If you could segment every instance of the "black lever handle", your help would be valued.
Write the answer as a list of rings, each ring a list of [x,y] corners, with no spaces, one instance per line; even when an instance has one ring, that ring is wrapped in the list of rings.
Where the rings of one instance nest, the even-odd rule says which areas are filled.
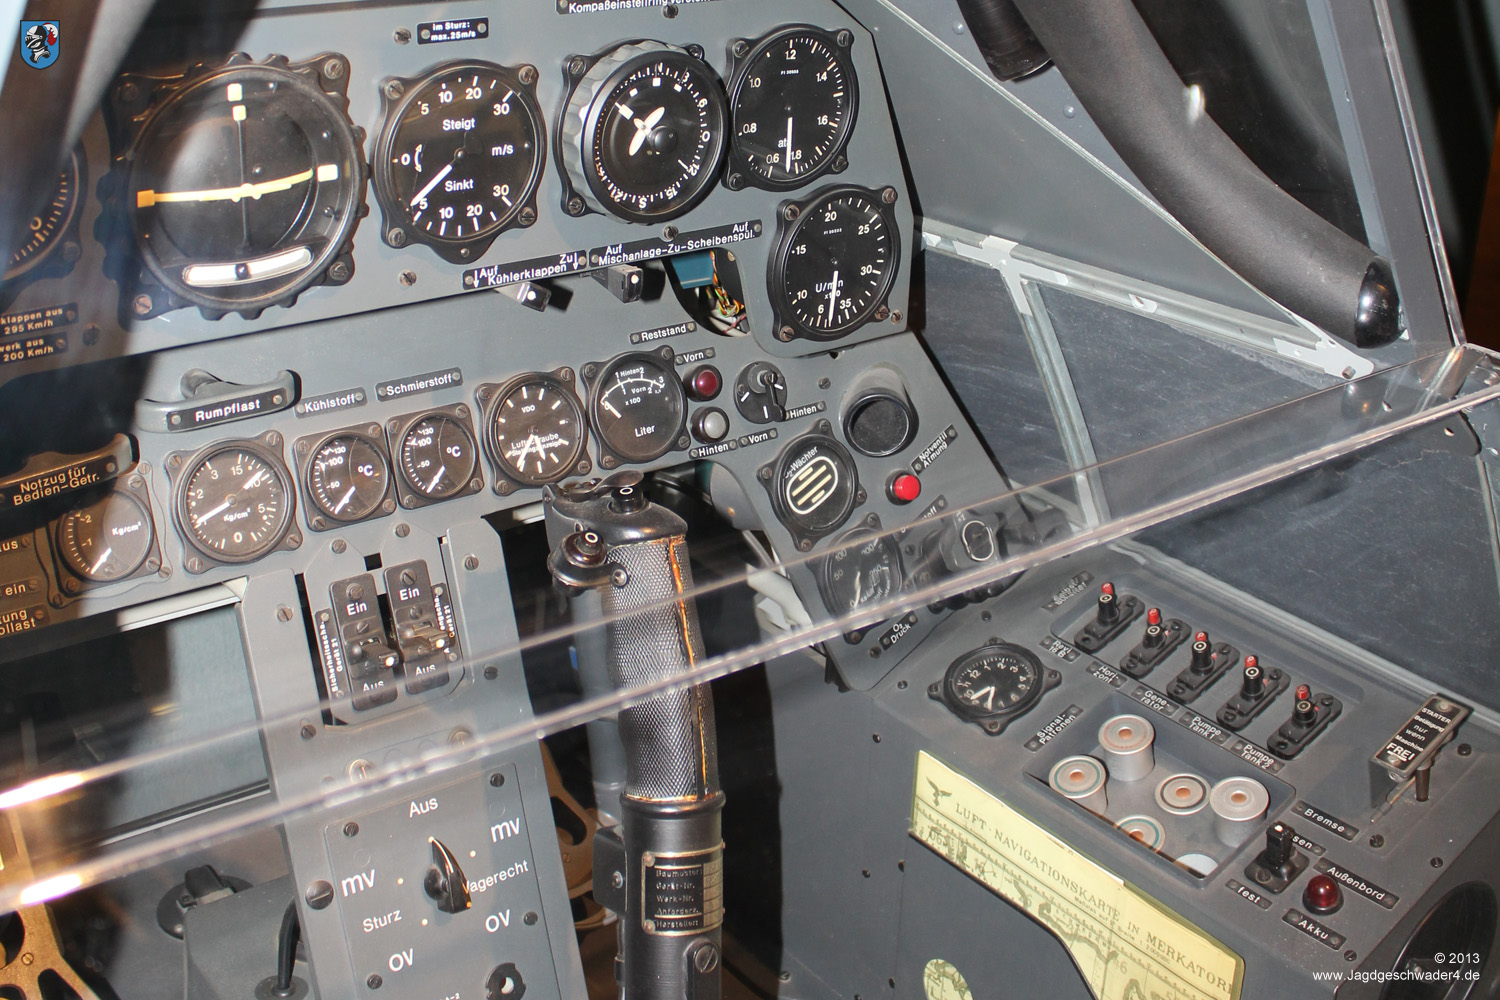
[[[1277,302],[1335,336],[1361,348],[1379,347],[1399,337],[1399,300],[1390,263],[1313,212],[1271,181],[1204,111],[1198,93],[1186,87],[1130,0],[1013,0],[1018,9],[1102,133],[1151,194],[1193,235],[1241,276]]]

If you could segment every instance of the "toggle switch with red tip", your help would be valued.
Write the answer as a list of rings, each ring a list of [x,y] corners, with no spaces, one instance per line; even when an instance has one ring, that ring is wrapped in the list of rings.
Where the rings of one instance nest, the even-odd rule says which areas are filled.
[[[1308,912],[1319,916],[1331,914],[1339,910],[1343,904],[1343,893],[1337,882],[1326,874],[1318,874],[1309,879],[1303,894],[1303,905]]]
[[[1191,654],[1190,668],[1194,673],[1203,674],[1211,672],[1214,666],[1214,657],[1212,647],[1208,635],[1205,631],[1199,631],[1195,636],[1190,650]]]
[[[1175,618],[1165,619],[1159,607],[1152,607],[1146,610],[1146,626],[1139,642],[1120,662],[1121,669],[1131,677],[1142,678],[1148,674],[1186,640],[1189,630],[1187,623]]]
[[[1147,626],[1141,642],[1142,646],[1148,649],[1156,649],[1166,640],[1162,624],[1162,616],[1159,608],[1152,607],[1147,610]]]
[[[1246,654],[1239,689],[1217,713],[1217,721],[1224,727],[1233,731],[1241,730],[1260,714],[1290,686],[1290,678],[1283,670],[1264,666],[1255,654]]]
[[[1257,658],[1253,653],[1246,656],[1242,676],[1242,694],[1248,698],[1256,698],[1261,692],[1265,683]]]
[[[1238,649],[1226,642],[1214,642],[1206,631],[1200,630],[1194,634],[1190,649],[1190,659],[1188,667],[1180,672],[1167,689],[1169,696],[1183,704],[1190,704],[1217,682],[1239,663],[1240,653]]]
[[[1342,702],[1335,696],[1325,693],[1314,693],[1309,685],[1301,684],[1295,691],[1296,699],[1291,717],[1281,725],[1267,741],[1266,746],[1271,753],[1286,760],[1294,759],[1315,740],[1342,712]]]
[[[904,505],[913,502],[921,495],[922,487],[920,479],[911,473],[902,472],[892,476],[887,485],[887,495],[893,503]]]
[[[1133,621],[1141,616],[1145,610],[1143,601],[1134,595],[1118,594],[1113,582],[1105,582],[1100,587],[1094,619],[1084,623],[1081,629],[1075,634],[1074,645],[1090,653],[1096,652],[1122,633]]]

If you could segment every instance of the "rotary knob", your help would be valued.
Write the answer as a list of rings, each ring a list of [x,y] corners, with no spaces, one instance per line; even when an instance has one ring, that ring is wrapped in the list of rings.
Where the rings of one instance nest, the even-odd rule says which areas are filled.
[[[630,222],[653,223],[676,218],[693,208],[707,194],[717,176],[723,158],[728,116],[722,85],[713,70],[696,52],[659,42],[643,41],[621,45],[604,53],[590,66],[584,56],[571,59],[568,72],[576,79],[562,123],[562,158],[574,190],[563,207],[574,216],[590,209]]]

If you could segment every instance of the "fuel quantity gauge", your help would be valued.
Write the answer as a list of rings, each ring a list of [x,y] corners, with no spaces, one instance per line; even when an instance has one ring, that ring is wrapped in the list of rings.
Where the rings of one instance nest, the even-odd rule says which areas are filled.
[[[672,353],[668,350],[658,355],[637,353],[620,356],[596,372],[586,367],[584,376],[592,382],[592,420],[605,451],[600,464],[610,467],[618,462],[641,463],[655,460],[674,448],[687,446],[684,431],[687,403],[685,391],[673,368]]]

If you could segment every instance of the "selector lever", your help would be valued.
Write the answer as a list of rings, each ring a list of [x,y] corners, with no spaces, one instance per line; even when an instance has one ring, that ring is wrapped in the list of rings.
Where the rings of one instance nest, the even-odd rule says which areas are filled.
[[[437,902],[438,909],[447,913],[460,913],[470,908],[472,903],[465,876],[455,855],[440,840],[429,838],[432,850],[433,864],[427,871],[423,884],[425,893]]]
[[[1266,835],[1266,846],[1245,869],[1246,876],[1258,887],[1273,893],[1280,893],[1306,869],[1309,863],[1309,857],[1297,849],[1294,829],[1284,822],[1276,822],[1268,829]]]

